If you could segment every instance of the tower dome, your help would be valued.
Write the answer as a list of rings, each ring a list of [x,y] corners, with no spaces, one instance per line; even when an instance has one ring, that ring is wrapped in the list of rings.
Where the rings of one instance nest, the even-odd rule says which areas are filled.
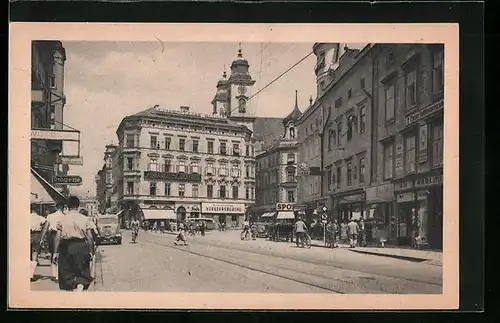
[[[222,78],[218,81],[217,86],[218,89],[226,85],[227,83],[227,74],[225,70],[223,73],[223,74]]]
[[[295,106],[292,112],[286,116],[283,120],[283,123],[285,127],[287,126],[289,122],[293,122],[294,123],[301,117],[302,113],[299,109],[298,106],[298,93],[296,89],[295,104]]]
[[[238,49],[237,59],[232,62],[231,67],[231,74],[229,78],[229,80],[234,81],[252,81],[251,77],[249,73],[249,64],[247,60],[243,58],[242,50],[241,47]]]

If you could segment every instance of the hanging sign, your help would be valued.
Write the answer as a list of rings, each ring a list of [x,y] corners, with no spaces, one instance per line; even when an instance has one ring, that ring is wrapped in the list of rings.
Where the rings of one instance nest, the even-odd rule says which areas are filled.
[[[279,211],[293,211],[294,209],[295,203],[277,203],[276,206],[276,210]]]
[[[80,141],[80,132],[72,130],[60,130],[38,129],[31,129],[31,134],[30,139],[35,140],[46,140],[69,141]]]
[[[82,178],[79,176],[54,176],[53,179],[53,184],[72,185],[81,185],[82,183]]]
[[[419,143],[419,157],[418,159],[419,163],[423,163],[427,162],[428,158],[428,125],[426,124],[420,126]]]
[[[75,156],[61,156],[59,155],[57,159],[57,164],[76,165],[83,165],[83,157]]]
[[[396,151],[395,168],[396,176],[399,177],[403,175],[404,168],[403,167],[404,150],[402,144],[398,144],[397,146],[396,144]]]

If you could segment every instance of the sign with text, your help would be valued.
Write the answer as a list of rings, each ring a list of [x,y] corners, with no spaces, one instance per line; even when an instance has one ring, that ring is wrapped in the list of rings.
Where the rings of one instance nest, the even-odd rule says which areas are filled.
[[[201,180],[201,174],[176,173],[172,173],[153,171],[144,171],[144,179],[147,180],[168,180],[175,181],[196,182],[200,182]]]
[[[445,106],[444,105],[443,101],[440,101],[427,107],[421,110],[415,112],[409,115],[405,118],[405,125],[407,126],[412,124],[422,119],[439,110],[443,108]]]
[[[62,130],[40,129],[31,129],[31,134],[30,139],[39,140],[46,140],[69,141],[80,141],[80,132],[73,130]]]
[[[276,210],[279,211],[294,211],[294,206],[297,204],[293,203],[277,203],[276,206]]]
[[[58,156],[57,162],[58,164],[75,165],[83,165],[83,157],[73,156]]]
[[[419,135],[419,155],[418,159],[419,163],[423,163],[427,162],[428,158],[428,125],[426,124],[420,126]]]
[[[404,170],[403,166],[404,158],[404,149],[402,144],[398,144],[397,146],[396,144],[396,152],[395,157],[396,155],[395,164],[395,168],[396,176],[398,177],[403,175]]]
[[[244,204],[230,203],[202,203],[202,213],[211,213],[232,214],[244,214],[245,212],[245,208]]]
[[[437,175],[433,176],[428,176],[421,178],[417,179],[415,182],[415,186],[416,188],[423,187],[431,185],[437,185],[442,184],[442,175]]]
[[[81,185],[82,183],[82,178],[79,176],[54,176],[53,179],[53,184],[70,185]]]
[[[394,189],[395,191],[399,191],[403,190],[412,189],[413,187],[413,182],[409,180],[406,181],[398,182],[397,181],[394,185]]]

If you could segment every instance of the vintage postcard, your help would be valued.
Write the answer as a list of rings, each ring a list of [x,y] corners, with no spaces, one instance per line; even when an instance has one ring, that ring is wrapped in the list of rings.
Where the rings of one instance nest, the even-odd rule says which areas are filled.
[[[10,32],[9,169],[8,260],[9,305],[14,308],[297,309],[454,309],[458,307],[459,278],[458,145],[458,24],[121,24],[89,23],[11,23]]]

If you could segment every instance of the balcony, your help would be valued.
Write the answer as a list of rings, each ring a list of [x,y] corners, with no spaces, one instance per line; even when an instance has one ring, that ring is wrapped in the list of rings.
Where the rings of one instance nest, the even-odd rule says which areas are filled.
[[[141,171],[138,169],[131,169],[127,168],[123,170],[123,176],[126,177],[130,177],[141,176]]]

